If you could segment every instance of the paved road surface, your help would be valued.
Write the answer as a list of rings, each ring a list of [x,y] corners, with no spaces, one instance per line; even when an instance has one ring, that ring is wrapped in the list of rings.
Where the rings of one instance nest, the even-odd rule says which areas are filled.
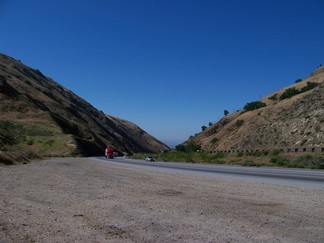
[[[202,175],[230,179],[254,181],[273,184],[285,185],[318,189],[324,189],[324,170],[295,169],[279,168],[253,167],[230,166],[220,165],[196,164],[190,163],[168,162],[147,162],[143,160],[135,160],[118,157],[113,159],[106,159],[102,157],[98,157],[94,159],[109,163],[115,163],[122,164],[126,166],[137,167],[154,170],[165,171],[172,173],[181,173]]]

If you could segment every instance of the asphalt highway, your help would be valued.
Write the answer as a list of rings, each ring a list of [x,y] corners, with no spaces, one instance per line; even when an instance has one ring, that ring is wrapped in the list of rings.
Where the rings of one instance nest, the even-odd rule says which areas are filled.
[[[264,183],[284,185],[290,186],[301,187],[324,190],[324,170],[296,169],[279,168],[257,167],[245,167],[237,166],[215,165],[192,163],[166,162],[148,162],[144,160],[136,160],[119,157],[112,159],[107,159],[103,157],[96,157],[95,159],[107,163],[113,163],[125,166],[138,168],[155,170],[163,172],[174,173],[183,173],[195,175],[216,177],[226,179],[233,180],[254,181]]]

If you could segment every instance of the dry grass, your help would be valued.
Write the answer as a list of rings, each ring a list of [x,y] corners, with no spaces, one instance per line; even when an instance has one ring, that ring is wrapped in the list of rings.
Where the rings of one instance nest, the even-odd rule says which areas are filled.
[[[172,151],[165,153],[158,154],[154,156],[158,161],[163,161],[199,163],[220,164],[230,165],[253,166],[260,167],[258,166],[279,167],[304,168],[317,169],[324,169],[324,153],[304,153],[300,152],[292,153],[285,153],[275,150],[271,152],[256,152],[244,153],[240,152],[236,153],[217,153],[213,154],[205,152],[200,153],[194,152],[188,152]],[[143,159],[149,154],[137,154],[132,156],[132,158],[137,159]]]
[[[242,110],[226,116],[221,120],[211,126],[203,132],[192,138],[192,142],[201,145],[204,150],[209,151],[248,150],[267,150],[293,148],[304,148],[324,145],[323,114],[324,70],[323,72],[310,76],[303,81],[277,91],[260,100],[268,105],[267,106],[253,111],[245,112]],[[310,90],[287,99],[279,100],[280,95],[288,88],[293,88],[300,89],[306,86],[308,82],[320,83],[320,85]],[[268,99],[277,93],[278,100]]]
[[[15,152],[11,151],[3,152],[1,150],[0,155],[0,164],[11,165],[19,163],[26,163],[31,161],[32,160],[41,159],[41,156],[33,152]]]

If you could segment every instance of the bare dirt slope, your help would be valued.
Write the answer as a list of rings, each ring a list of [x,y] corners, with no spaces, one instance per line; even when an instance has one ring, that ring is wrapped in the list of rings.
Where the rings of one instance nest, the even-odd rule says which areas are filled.
[[[322,190],[316,190],[215,179],[190,175],[160,173],[108,164],[85,158],[60,158],[13,166],[0,166],[0,242],[295,242],[324,242],[324,212],[323,208],[324,194]]]

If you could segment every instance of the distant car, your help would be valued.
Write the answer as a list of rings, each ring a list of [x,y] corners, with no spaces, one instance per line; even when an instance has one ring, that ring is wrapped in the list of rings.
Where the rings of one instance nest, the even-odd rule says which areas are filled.
[[[150,156],[149,156],[145,158],[145,161],[151,162],[155,162],[155,161],[154,157]]]

